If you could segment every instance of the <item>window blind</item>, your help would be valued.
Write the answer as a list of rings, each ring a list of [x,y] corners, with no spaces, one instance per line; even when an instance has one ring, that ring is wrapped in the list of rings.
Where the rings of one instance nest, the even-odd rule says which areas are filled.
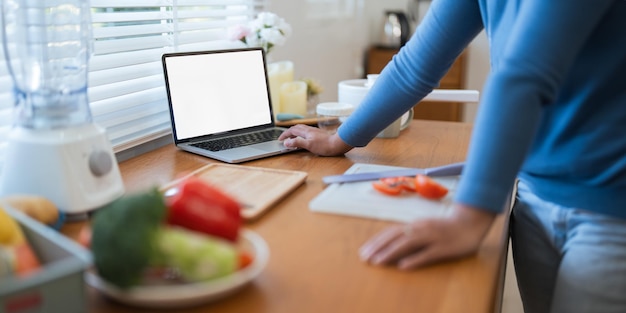
[[[105,129],[116,153],[171,133],[161,62],[161,54],[169,52],[228,48],[237,45],[224,37],[228,27],[247,21],[266,8],[268,0],[91,0],[92,13],[94,54],[90,60],[88,92],[93,120]],[[4,60],[4,55],[0,55],[0,155],[6,144],[6,136],[12,122],[11,108],[13,103],[12,84]]]

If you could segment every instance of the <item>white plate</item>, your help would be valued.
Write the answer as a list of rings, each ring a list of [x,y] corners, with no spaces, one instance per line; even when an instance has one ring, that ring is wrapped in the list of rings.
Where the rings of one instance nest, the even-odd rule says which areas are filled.
[[[87,283],[114,300],[129,305],[146,308],[178,308],[194,306],[210,302],[224,297],[233,293],[248,283],[260,274],[268,262],[269,256],[269,249],[263,238],[251,230],[241,230],[239,248],[251,253],[253,257],[253,262],[245,268],[230,275],[209,281],[174,285],[138,286],[123,290],[107,282],[91,271],[87,271],[85,278]]]

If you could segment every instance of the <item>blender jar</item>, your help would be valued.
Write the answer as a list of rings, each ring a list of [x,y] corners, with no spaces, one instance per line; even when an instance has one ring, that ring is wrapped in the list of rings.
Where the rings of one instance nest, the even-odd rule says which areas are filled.
[[[5,0],[2,5],[3,25],[3,46],[8,67],[14,82],[15,110],[14,124],[24,127],[46,129],[68,127],[91,122],[91,113],[89,107],[87,92],[88,64],[91,51],[91,30],[90,7],[88,1]]]

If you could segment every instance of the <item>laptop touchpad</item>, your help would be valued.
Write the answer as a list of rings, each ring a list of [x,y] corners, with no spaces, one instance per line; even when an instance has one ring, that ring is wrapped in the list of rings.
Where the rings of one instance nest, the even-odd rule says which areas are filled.
[[[261,150],[266,151],[274,151],[289,150],[289,148],[287,148],[281,143],[283,142],[275,141],[269,141],[271,142],[266,142],[253,145],[250,147]]]

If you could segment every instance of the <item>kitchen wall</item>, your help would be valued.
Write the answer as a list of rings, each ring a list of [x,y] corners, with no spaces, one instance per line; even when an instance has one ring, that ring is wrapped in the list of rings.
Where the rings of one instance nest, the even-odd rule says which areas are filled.
[[[340,80],[359,78],[363,76],[364,52],[369,45],[377,43],[383,23],[384,11],[390,9],[411,12],[419,18],[424,15],[429,5],[429,1],[403,0],[270,0],[269,10],[286,19],[293,29],[293,33],[285,45],[276,47],[269,56],[271,61],[292,60],[295,65],[295,78],[309,77],[317,79],[324,88],[321,98],[322,101],[337,101],[337,85]],[[469,58],[466,81],[467,88],[481,90],[489,67],[487,41],[482,33],[469,47]],[[464,121],[472,122],[476,112],[477,104],[465,104]]]

